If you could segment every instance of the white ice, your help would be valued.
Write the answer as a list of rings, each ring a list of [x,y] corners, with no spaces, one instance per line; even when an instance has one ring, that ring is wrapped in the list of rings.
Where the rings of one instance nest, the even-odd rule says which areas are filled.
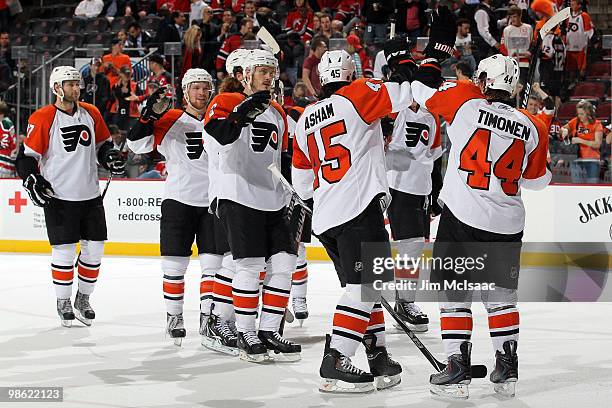
[[[319,381],[318,370],[322,355],[325,333],[330,331],[332,314],[341,291],[331,263],[310,263],[309,268],[308,300],[310,315],[302,329],[290,324],[286,329],[286,336],[303,345],[302,362],[260,366],[206,350],[199,343],[198,328],[199,306],[199,266],[193,260],[186,281],[185,317],[188,336],[179,349],[164,335],[165,316],[159,258],[106,257],[92,301],[97,317],[92,327],[88,328],[75,321],[73,328],[61,328],[55,308],[55,297],[51,282],[48,255],[0,254],[0,270],[4,279],[0,288],[0,386],[64,386],[64,402],[9,404],[16,407],[175,407],[248,408],[271,407],[293,408],[312,407],[466,407],[612,407],[612,303],[520,304],[521,330],[519,346],[520,376],[515,400],[503,401],[495,397],[488,379],[473,380],[468,401],[462,403],[437,400],[428,392],[428,379],[433,369],[407,337],[392,327],[388,316],[388,348],[403,367],[402,383],[393,389],[363,396],[341,396],[322,394],[317,391]],[[493,352],[488,334],[486,316],[481,304],[474,303],[473,363],[493,364]],[[430,303],[421,305],[432,320],[429,332],[418,337],[442,360],[437,305]],[[354,362],[365,370],[368,364],[361,349]]]

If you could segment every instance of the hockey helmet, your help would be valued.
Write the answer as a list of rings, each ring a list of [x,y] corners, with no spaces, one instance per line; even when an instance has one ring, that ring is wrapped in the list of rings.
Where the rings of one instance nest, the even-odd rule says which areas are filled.
[[[355,63],[350,54],[344,50],[334,50],[332,51],[326,51],[322,56],[318,66],[321,84],[324,85],[335,82],[350,82],[352,79],[356,68]]]
[[[186,71],[181,81],[181,86],[183,91],[184,97],[188,104],[188,105],[192,106],[187,94],[191,84],[197,82],[201,82],[208,83],[209,87],[208,96],[208,100],[209,102],[214,92],[214,86],[212,77],[206,70],[199,68],[191,68]]]
[[[250,54],[250,50],[242,48],[238,48],[230,53],[226,61],[225,67],[227,72],[229,76],[234,77],[234,69],[239,68],[244,72],[244,66],[246,57]]]
[[[475,74],[475,82],[484,84],[484,92],[488,89],[495,89],[505,91],[514,96],[519,79],[520,73],[518,62],[513,58],[500,54],[496,54],[480,61]]]
[[[59,95],[54,88],[55,84],[59,84],[61,89],[64,81],[79,81],[81,88],[84,88],[81,73],[75,68],[71,66],[58,66],[53,69],[50,75],[49,83],[52,93],[62,100],[64,96],[62,88]]]

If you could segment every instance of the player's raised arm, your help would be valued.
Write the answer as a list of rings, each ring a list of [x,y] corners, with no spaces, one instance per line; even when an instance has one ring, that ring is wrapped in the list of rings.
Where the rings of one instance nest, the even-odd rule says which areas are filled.
[[[170,107],[171,99],[166,96],[168,90],[167,86],[160,88],[147,98],[145,106],[138,121],[129,131],[127,135],[127,142],[129,149],[138,154],[142,154],[150,152],[154,149],[155,143],[154,136],[156,125],[156,121],[161,121]]]
[[[527,166],[523,173],[521,186],[527,189],[534,190],[542,190],[549,184],[552,178],[552,174],[547,165],[547,157],[549,145],[549,140],[548,127],[540,120],[526,111],[521,110],[531,121],[537,129],[537,144],[535,148],[528,156]]]

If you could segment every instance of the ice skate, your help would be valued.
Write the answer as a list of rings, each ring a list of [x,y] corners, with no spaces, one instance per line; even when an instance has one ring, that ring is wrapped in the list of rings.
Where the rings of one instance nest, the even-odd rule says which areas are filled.
[[[212,313],[205,322],[204,333],[201,338],[201,344],[205,347],[211,350],[234,356],[238,356],[239,352],[237,346],[237,337],[231,329],[227,321],[223,321]]]
[[[286,361],[290,362],[299,361],[301,358],[301,346],[290,341],[282,337],[278,332],[272,331],[265,331],[259,330],[258,335],[259,339],[269,351],[273,351],[274,354],[268,354],[276,361]]]
[[[255,331],[250,331],[246,332],[238,332],[237,344],[240,358],[245,361],[257,363],[263,363],[270,360],[269,359],[266,346],[260,340]]]
[[[516,383],[518,380],[518,367],[517,342],[513,340],[510,340],[503,343],[504,354],[496,350],[496,362],[494,371],[490,375],[490,380],[494,385],[494,391],[498,394],[505,397],[511,398],[515,396],[515,391]]]
[[[293,297],[292,300],[292,306],[294,315],[296,319],[298,319],[300,327],[302,327],[304,320],[307,319],[309,315],[307,306],[306,297]]]
[[[331,336],[327,334],[323,360],[320,369],[320,374],[322,380],[319,391],[329,393],[366,393],[375,391],[373,375],[364,371],[353,365],[349,357],[344,356],[337,350],[330,347],[331,340]]]
[[[87,295],[77,291],[74,304],[75,314],[75,318],[87,326],[91,326],[93,319],[95,319],[95,313],[92,308],[89,302],[89,295]]]
[[[427,315],[421,311],[419,307],[413,302],[397,299],[395,305],[394,310],[408,326],[413,332],[418,332],[420,333],[428,331],[428,327],[429,319]],[[401,327],[395,323],[395,328],[401,329]]]
[[[374,384],[377,389],[380,390],[392,387],[400,383],[402,368],[400,364],[392,359],[390,353],[389,355],[385,346],[376,346],[376,336],[372,335],[366,335],[364,338],[363,343],[365,347],[370,371],[374,377]]]
[[[72,327],[72,322],[75,318],[75,316],[71,302],[70,298],[65,299],[61,299],[57,298],[57,311],[59,316],[61,320],[61,325],[64,327]]]
[[[186,335],[186,331],[184,327],[184,322],[182,312],[181,314],[173,315],[167,314],[167,324],[166,333],[174,340],[174,344],[179,347],[182,345],[182,341]]]
[[[448,363],[443,371],[430,375],[431,393],[440,396],[453,399],[467,399],[469,396],[468,386],[471,381],[470,361],[471,349],[472,346],[470,342],[463,342],[460,347],[461,353],[452,355],[448,359]]]

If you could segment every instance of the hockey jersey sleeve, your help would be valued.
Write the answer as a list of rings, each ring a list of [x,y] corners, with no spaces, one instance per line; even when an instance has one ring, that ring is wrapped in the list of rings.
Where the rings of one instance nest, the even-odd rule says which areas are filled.
[[[293,138],[293,147],[292,168],[291,173],[292,183],[298,195],[304,200],[312,198],[314,194],[314,190],[315,174],[310,161],[298,145],[296,135]]]
[[[412,103],[413,99],[410,84],[407,82],[400,83],[390,82],[384,82],[378,79],[361,78],[340,89],[336,94],[346,98],[350,101],[361,118],[365,123],[370,124],[376,120],[384,117],[393,112],[398,112],[408,108]]]
[[[478,99],[484,97],[478,87],[471,82],[463,81],[444,81],[437,89],[429,87],[418,81],[412,82],[412,93],[415,101],[426,108],[430,112],[435,115],[439,115],[450,125],[453,121],[457,112],[465,102],[474,99]]]
[[[56,109],[53,105],[48,105],[32,113],[28,121],[28,124],[26,138],[24,141],[24,155],[40,159],[47,151],[49,146],[50,130],[55,117]]]
[[[522,187],[532,190],[540,190],[546,187],[550,182],[552,178],[552,174],[547,165],[547,160],[549,139],[548,130],[545,124],[534,116],[530,114],[525,110],[519,110],[527,116],[537,129],[538,139],[537,145],[529,155],[527,165],[522,177],[523,178]]]
[[[222,93],[215,96],[209,104],[204,120],[205,131],[218,143],[221,150],[229,149],[231,144],[237,140],[243,128],[234,122],[230,117],[235,107],[241,103],[245,99],[245,95],[240,93]]]

